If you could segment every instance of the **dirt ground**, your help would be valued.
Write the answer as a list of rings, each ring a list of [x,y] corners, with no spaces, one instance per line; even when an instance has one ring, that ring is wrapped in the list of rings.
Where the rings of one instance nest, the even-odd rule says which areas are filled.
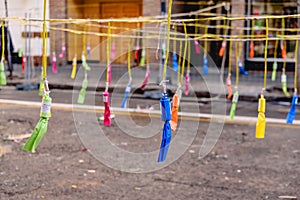
[[[217,144],[209,155],[203,159],[198,159],[198,153],[209,123],[201,122],[197,135],[193,143],[185,153],[176,161],[167,167],[150,173],[138,174],[121,172],[110,168],[97,161],[88,151],[84,151],[83,146],[76,132],[71,111],[53,110],[53,117],[49,122],[48,130],[37,150],[37,153],[33,154],[23,151],[22,147],[25,141],[19,143],[8,141],[0,143],[0,200],[13,199],[49,199],[53,200],[82,199],[168,199],[254,199],[277,199],[281,196],[293,196],[300,197],[300,127],[268,126],[265,140],[256,140],[254,136],[255,126],[226,124],[222,134]],[[30,108],[1,105],[0,136],[2,138],[9,134],[19,134],[30,133],[38,121],[39,108]],[[109,136],[117,143],[123,142],[122,133],[116,125],[108,128]],[[156,135],[158,140],[143,141],[151,150],[160,146],[160,135]],[[144,148],[136,140],[124,138],[128,147]],[[139,124],[148,119],[138,118]],[[196,122],[189,121],[191,127]]]

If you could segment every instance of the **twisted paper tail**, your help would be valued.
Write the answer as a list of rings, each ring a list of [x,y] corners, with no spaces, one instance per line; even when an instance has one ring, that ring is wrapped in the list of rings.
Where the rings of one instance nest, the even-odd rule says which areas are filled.
[[[254,43],[255,42],[251,41],[250,46],[250,50],[249,57],[252,58],[254,57]]]
[[[290,95],[287,90],[287,77],[285,73],[282,73],[281,77],[282,89],[283,92],[286,97],[290,97]]]
[[[48,125],[48,121],[51,116],[51,104],[52,100],[48,93],[43,96],[42,108],[41,106],[40,117],[40,119],[35,128],[31,136],[28,140],[23,147],[23,150],[29,151],[34,153],[41,140],[45,134],[47,130]]]
[[[7,84],[5,70],[4,66],[4,62],[2,60],[0,63],[0,85],[2,85],[2,86]]]
[[[124,96],[121,107],[124,108],[128,107],[127,106],[127,99],[129,94],[131,90],[131,86],[132,85],[128,84],[125,90]]]
[[[162,138],[160,149],[159,155],[158,158],[158,162],[162,162],[165,161],[168,151],[172,135],[171,128],[169,121],[165,121],[163,129]]]
[[[71,78],[74,79],[76,75],[77,67],[77,59],[76,55],[73,59],[72,66]]]
[[[148,71],[146,72],[144,80],[140,88],[143,89],[145,88],[149,80],[150,76],[151,75],[150,70],[146,70]]]
[[[223,39],[222,44],[219,52],[219,56],[222,57],[224,56],[224,54],[226,46],[226,41],[224,40]]]
[[[22,74],[26,73],[25,72],[26,58],[27,57],[23,55],[22,58]]]
[[[228,77],[226,79],[226,84],[228,92],[228,94],[227,99],[231,99],[231,98],[233,94],[231,83],[231,77],[229,74]]]
[[[57,73],[56,62],[56,57],[55,52],[53,52],[52,59],[52,71],[55,75]]]
[[[41,140],[45,134],[47,130],[48,124],[48,119],[46,118],[41,117],[34,130],[32,133],[31,137],[28,140],[23,147],[23,151],[24,150],[34,153]]]
[[[172,111],[172,120],[170,121],[171,129],[172,131],[176,131],[176,130],[178,123],[178,116],[179,100],[179,96],[176,92],[173,97],[173,102],[172,109],[171,113]]]
[[[295,118],[296,114],[296,107],[298,103],[298,97],[296,94],[294,95],[293,96],[291,105],[290,110],[287,116],[286,121],[287,124],[292,124]]]
[[[206,75],[208,74],[208,62],[207,57],[208,56],[204,55],[203,60],[203,74]]]
[[[172,62],[173,66],[173,69],[176,73],[178,70],[178,66],[177,57],[176,53],[173,53],[173,58],[172,56],[173,60],[173,64]]]
[[[266,121],[265,114],[261,112],[258,115],[258,119],[256,125],[256,138],[261,139],[263,139],[265,135]]]
[[[104,108],[105,106],[104,115],[104,126],[110,126],[111,124],[111,117],[109,103],[110,99],[109,94],[108,92],[104,92],[103,94]]]
[[[271,80],[274,81],[276,80],[277,68],[277,62],[274,62],[273,64],[273,68]]]
[[[88,83],[88,81],[89,80],[85,79],[83,81],[81,90],[80,90],[78,98],[77,103],[82,104],[84,103],[85,99],[86,91]]]
[[[196,41],[194,38],[194,42],[195,50],[196,54],[200,54],[201,51],[200,50],[199,44],[197,39]]]

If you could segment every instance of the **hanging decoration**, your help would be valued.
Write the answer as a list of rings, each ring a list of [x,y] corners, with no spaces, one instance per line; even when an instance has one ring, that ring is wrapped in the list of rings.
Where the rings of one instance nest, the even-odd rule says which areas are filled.
[[[72,60],[72,66],[71,79],[74,79],[76,75],[77,69],[77,35],[78,34],[74,33],[74,56]],[[76,31],[76,24],[74,24],[74,31]]]
[[[222,57],[224,56],[225,49],[226,47],[226,42],[227,44],[226,40],[223,40],[221,46],[219,53],[219,56]]]
[[[105,91],[104,93],[103,91],[103,95],[104,109],[105,109],[104,112],[104,122],[103,120],[104,126],[111,126],[111,115],[109,103],[110,101],[110,96],[108,92],[109,91]]]
[[[235,92],[232,99],[232,104],[230,112],[230,119],[233,120],[235,115],[237,103],[238,103],[239,94],[238,91],[239,75],[239,68],[238,64],[239,52],[240,52],[238,42],[236,42],[236,53],[235,51],[236,57],[236,73],[235,88]]]
[[[22,58],[21,69],[23,75],[25,72],[26,58],[27,57],[23,54],[23,50],[21,49],[24,47],[25,39],[25,35],[24,37],[22,36],[22,48],[19,49],[18,50],[18,57],[21,58]]]
[[[63,31],[62,38],[62,42],[63,40],[61,48],[61,53],[59,54],[59,58],[63,58],[65,56],[66,50],[65,37],[64,38],[65,34]],[[63,24],[62,26],[64,26]]]
[[[87,53],[87,49],[86,34],[86,26],[84,23],[83,28],[84,34],[82,34],[82,50],[83,48],[82,52],[86,59]]]
[[[283,59],[286,59],[287,57],[286,51],[285,48],[285,44],[283,43],[285,43],[282,39],[280,42],[281,54]]]
[[[1,44],[2,48],[2,51],[0,65],[0,86],[6,85],[7,84],[5,70],[4,64],[5,56],[5,40],[4,25],[4,21],[2,20],[1,24],[2,34],[1,32],[2,38],[1,37],[2,41],[2,46]]]
[[[110,58],[112,62],[115,58],[115,49],[116,51],[115,46],[115,42],[113,38],[112,40],[111,49]]]
[[[195,49],[196,54],[200,54],[201,53],[199,44],[198,40],[194,39],[194,43]]]
[[[55,43],[57,42],[54,42],[53,45],[53,49],[54,51],[52,53],[52,73],[56,74],[57,73],[56,62],[56,55],[55,51],[56,47],[55,49]],[[53,40],[56,41],[56,33],[54,29],[53,32]]]
[[[280,42],[281,54],[283,59],[286,59],[287,57],[285,45],[285,41],[282,39]],[[282,35],[284,38],[285,32],[285,18],[282,18]]]
[[[177,90],[172,99],[172,108],[171,112],[172,114],[170,123],[171,127],[171,129],[173,132],[176,131],[178,123],[178,111],[180,102],[181,94],[182,94],[181,90],[180,85],[179,85]]]
[[[191,53],[190,40],[185,41],[187,42],[188,46],[188,54],[187,65],[188,63],[187,70],[185,80],[185,94],[186,96],[189,95],[189,91],[190,77],[190,61],[191,57],[190,59]]]
[[[284,66],[282,69],[281,79],[282,89],[283,92],[286,97],[290,97],[290,95],[288,91],[287,90],[287,76],[285,72],[285,63]]]
[[[142,40],[142,48],[140,62],[139,66],[144,67],[145,65],[146,51],[144,43],[145,42],[143,38]]]
[[[104,92],[103,93],[104,111],[104,126],[110,126],[111,124],[111,116],[109,102],[110,104],[110,96],[108,92],[108,90],[111,80],[111,70],[110,55],[111,37],[111,31],[110,22],[108,22],[108,29],[107,38],[106,49],[106,53],[107,59],[106,57],[107,62],[106,77],[106,87]]]
[[[239,70],[242,75],[248,75],[249,73],[245,70],[243,65],[240,59],[238,61]]]
[[[55,51],[53,51],[52,56],[52,73],[56,74],[57,73],[56,60],[56,55]]]
[[[78,100],[77,98],[77,103],[82,104],[84,103],[85,99],[86,92],[88,84],[88,78],[87,80],[88,71],[92,70],[91,69],[87,63],[86,58],[84,54],[84,52],[82,52],[82,58],[81,56],[82,62],[82,66],[84,70],[84,75],[85,73],[84,79],[82,85],[82,87],[79,93]]]
[[[296,109],[298,102],[297,88],[298,68],[298,54],[299,44],[299,40],[296,40],[295,53],[295,63],[294,80],[294,93],[293,95],[290,109],[286,119],[286,123],[288,124],[292,124],[295,118],[296,114]]]
[[[255,21],[253,18],[252,23],[251,34],[251,38],[252,40],[250,42],[250,49],[249,56],[250,58],[254,58],[255,53],[254,50],[254,45],[255,47],[253,39],[254,39],[255,28],[254,30],[255,25]]]
[[[227,42],[225,38],[222,42],[221,47],[219,51],[219,56],[222,57],[224,56],[225,48],[226,50]],[[223,33],[226,38],[227,36],[226,37],[227,32],[227,29],[224,28],[224,33],[223,31]],[[226,25],[226,21],[224,18],[224,26],[225,28]]]
[[[90,36],[88,33],[87,37],[87,43],[86,47],[87,53],[87,58],[90,59],[91,59],[91,51],[90,40]],[[90,32],[90,26],[88,23],[88,32],[89,34]]]
[[[259,138],[264,138],[265,134],[266,122],[265,113],[266,105],[266,101],[264,97],[264,89],[263,87],[259,101],[258,108],[258,117],[256,125],[256,138],[261,139]]]
[[[200,54],[201,53],[199,43],[197,39],[192,40],[194,41],[194,45],[196,54]],[[196,17],[195,31],[195,35],[199,34],[198,33],[198,15],[196,15],[195,19]]]
[[[146,72],[145,77],[142,84],[140,88],[143,89],[145,88],[149,80],[151,74],[150,72],[149,57],[149,47],[148,49],[149,43],[148,35],[146,32],[146,39],[147,37],[146,42],[146,63],[147,61],[146,68]]]
[[[77,67],[77,55],[75,55],[72,60],[72,67],[71,78],[74,79],[76,75]]]
[[[293,95],[290,109],[286,119],[286,123],[288,124],[292,124],[295,118],[296,114],[296,109],[298,102],[297,88],[295,88],[294,95]]]
[[[171,114],[171,109],[170,100],[167,95],[166,88],[166,81],[163,80],[161,84],[162,85],[163,95],[161,99],[160,98],[161,112],[161,120],[164,121],[163,131],[162,135],[162,139],[161,143],[160,150],[158,158],[158,162],[163,162],[166,158],[168,151],[172,135],[170,120],[172,119]]]
[[[278,65],[276,60],[277,56],[277,50],[279,41],[277,38],[275,42],[274,55],[274,61],[272,69],[272,73],[271,80],[274,81],[276,80],[277,71]],[[278,35],[278,32],[275,34]]]
[[[43,92],[45,89],[44,84],[45,86],[43,76],[43,67],[41,67],[41,73],[39,87],[39,96],[43,96]]]
[[[143,67],[145,66],[145,60],[146,52],[145,48],[143,48],[141,53],[140,66]]]
[[[20,70],[22,70],[22,74],[26,73],[25,72],[26,61],[26,57],[23,53],[22,58],[22,67],[21,65],[22,69]]]
[[[258,108],[258,116],[256,126],[256,138],[261,139],[265,137],[266,121],[265,113],[266,107],[266,100],[264,97],[264,93],[265,89],[267,86],[267,63],[268,45],[269,29],[268,18],[266,18],[266,37],[264,53],[264,86],[261,91],[261,95],[259,99]]]
[[[226,79],[226,85],[228,92],[227,99],[229,99],[230,100],[233,94],[231,81],[231,71],[232,59],[231,54],[232,56],[232,40],[230,40],[229,43],[229,55],[228,70],[228,75]]]
[[[231,73],[228,73],[228,75],[226,79],[226,85],[228,92],[227,99],[229,99],[230,100],[233,94],[232,88],[231,84],[232,86],[231,81]]]
[[[60,55],[58,56],[61,58],[63,58],[65,54],[66,50],[66,46],[64,42],[63,41],[62,47],[62,51]]]
[[[18,51],[18,56],[20,59],[23,55],[23,51],[22,48],[19,48]]]
[[[131,63],[130,58],[131,54],[130,53],[131,42],[129,39],[128,44],[128,60],[127,58],[128,66],[128,73],[129,81],[125,90],[125,92],[121,107],[123,108],[127,108],[127,100],[129,93],[130,95],[131,87],[132,78],[131,73]]]
[[[48,121],[51,116],[51,104],[52,100],[49,94],[50,94],[47,78],[47,57],[46,36],[46,0],[44,0],[44,4],[43,25],[43,30],[42,35],[43,45],[42,66],[43,68],[42,75],[44,82],[44,88],[42,100],[42,104],[40,114],[40,119],[35,128],[31,136],[27,141],[23,147],[23,150],[29,151],[33,153],[34,153],[37,147],[45,134],[47,130],[48,125]]]
[[[138,22],[137,35],[136,41],[135,56],[135,61],[137,64],[138,66],[139,64],[139,59],[140,61],[139,57],[140,43],[140,25]]]
[[[290,95],[287,90],[287,76],[285,72],[286,72],[286,58],[287,58],[286,54],[285,45],[285,41],[283,40],[281,40],[281,46],[282,58],[284,59],[282,71],[281,78],[282,90],[284,94],[286,97],[290,97]],[[283,17],[282,21],[282,25],[283,31],[282,29],[282,34],[284,37],[285,20]]]
[[[176,72],[178,71],[178,67],[177,54],[177,43],[176,38],[177,30],[175,24],[174,27],[174,37],[175,39],[173,41],[173,54],[172,59],[173,63],[172,61],[173,70]]]
[[[90,43],[87,43],[87,51],[88,59],[91,59],[91,48]]]
[[[208,25],[206,25],[205,28],[205,32],[204,34],[206,38],[204,42],[204,48],[203,63],[203,74],[206,75],[208,74],[208,61],[207,57],[208,47],[207,35],[208,31]]]
[[[168,151],[172,135],[171,126],[170,127],[171,113],[171,109],[170,100],[167,95],[166,86],[166,80],[167,66],[169,53],[170,33],[171,16],[172,4],[172,0],[169,0],[168,11],[168,19],[167,30],[166,51],[166,56],[164,61],[164,65],[161,84],[163,93],[161,100],[160,98],[161,112],[161,120],[164,121],[164,125],[163,129],[162,138],[159,154],[157,162],[161,162],[165,161]]]
[[[181,66],[181,70],[180,68],[177,73],[178,81],[178,87],[172,99],[172,108],[171,112],[172,114],[170,123],[172,132],[173,131],[176,131],[178,124],[178,112],[182,95],[182,85],[183,77],[185,66],[184,62]],[[184,52],[183,58],[182,60],[185,60],[186,58],[187,42],[185,42],[185,47]],[[182,40],[180,40],[180,45],[179,50],[181,56],[182,49]],[[181,57],[180,55],[179,57],[179,61],[178,63],[180,67],[181,62]],[[183,24],[184,26],[185,34],[186,32],[186,26],[187,25]],[[185,41],[187,40],[187,35],[186,33],[185,35]]]

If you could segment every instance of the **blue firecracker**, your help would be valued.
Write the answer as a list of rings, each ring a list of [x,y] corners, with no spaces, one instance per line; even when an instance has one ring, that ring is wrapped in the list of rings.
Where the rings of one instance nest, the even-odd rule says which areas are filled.
[[[121,107],[124,108],[128,107],[127,106],[127,99],[129,94],[131,90],[131,85],[129,82],[125,90],[124,96]]]
[[[178,70],[178,66],[177,57],[176,53],[173,53],[173,69],[176,73]]]
[[[247,70],[246,72],[241,61],[239,60],[238,59],[238,64],[240,73],[244,75],[248,75],[248,74]]]
[[[88,59],[91,59],[91,49],[90,44],[87,44],[87,49]]]
[[[296,114],[296,107],[298,103],[298,98],[297,94],[294,94],[293,96],[291,105],[290,110],[287,116],[286,121],[287,124],[292,124],[295,118]]]
[[[172,135],[172,133],[170,123],[171,118],[172,120],[171,113],[171,107],[170,100],[167,96],[167,94],[168,93],[164,92],[163,96],[160,100],[161,110],[161,120],[164,121],[165,121],[163,129],[161,147],[160,145],[160,150],[158,158],[158,162],[163,162],[166,158],[168,151]]]
[[[203,61],[203,74],[206,75],[208,74],[208,61],[207,56],[208,55],[204,54]]]

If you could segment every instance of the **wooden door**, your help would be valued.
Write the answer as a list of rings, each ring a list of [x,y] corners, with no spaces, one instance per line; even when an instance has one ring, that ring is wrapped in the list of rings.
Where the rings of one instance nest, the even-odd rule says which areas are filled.
[[[141,14],[141,4],[137,3],[104,3],[100,5],[100,11],[101,19],[115,18],[132,17],[139,17]],[[124,64],[127,63],[127,54],[126,54],[128,46],[129,38],[114,37],[111,41],[115,43],[115,54],[121,56],[116,56],[112,63],[120,63]],[[123,22],[115,22],[110,24],[112,25],[111,34],[119,34],[126,35],[132,34],[131,32],[124,29],[136,29],[139,25],[137,23]],[[105,45],[101,45],[100,53],[100,57],[101,61],[106,61],[106,50]],[[104,33],[108,33],[106,28],[101,28],[100,31]],[[101,42],[106,40],[106,37],[101,37]],[[102,24],[107,25],[108,24]]]

